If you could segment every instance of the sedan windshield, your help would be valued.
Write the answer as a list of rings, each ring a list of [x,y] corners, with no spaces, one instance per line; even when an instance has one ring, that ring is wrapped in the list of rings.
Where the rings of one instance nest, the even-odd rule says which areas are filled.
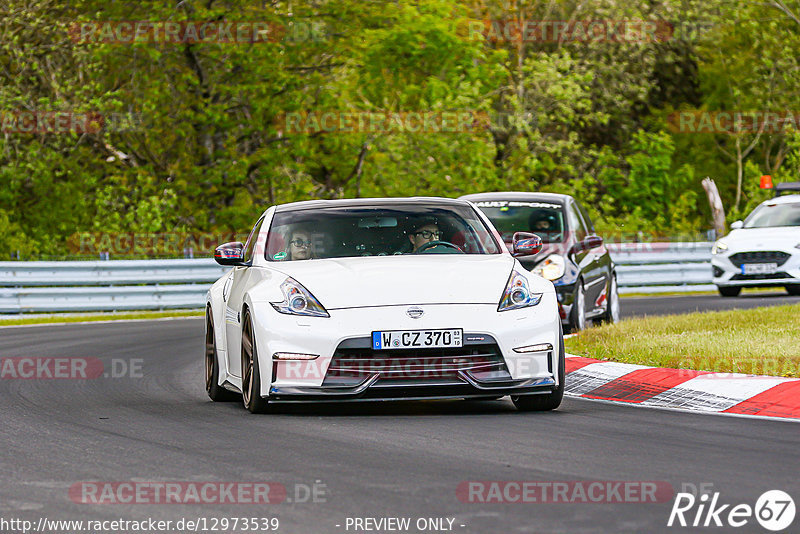
[[[800,203],[786,203],[784,204],[768,204],[762,205],[755,209],[746,220],[744,224],[744,228],[789,227],[796,226],[800,227]]]
[[[375,207],[357,206],[279,211],[275,214],[269,232],[265,254],[268,261],[283,261],[370,256],[386,256],[412,254],[497,254],[502,251],[492,234],[471,207],[416,203],[393,203]]]
[[[564,240],[564,222],[563,209],[560,205],[543,202],[497,201],[479,201],[475,203],[489,218],[500,233],[504,241],[510,243],[515,232],[531,232],[537,234],[544,243],[557,243]]]

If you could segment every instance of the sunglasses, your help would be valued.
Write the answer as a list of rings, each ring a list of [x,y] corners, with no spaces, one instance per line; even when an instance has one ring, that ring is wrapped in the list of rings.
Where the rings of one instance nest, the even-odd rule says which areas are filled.
[[[423,231],[412,232],[411,235],[416,236],[421,236],[425,239],[429,239],[433,238],[438,239],[441,235],[442,234],[438,231],[434,231],[436,232],[430,231],[425,230]]]
[[[294,239],[296,240],[290,241],[290,244],[295,246],[299,248],[304,247],[306,248],[311,247],[312,243],[310,240],[306,241],[299,239]]]

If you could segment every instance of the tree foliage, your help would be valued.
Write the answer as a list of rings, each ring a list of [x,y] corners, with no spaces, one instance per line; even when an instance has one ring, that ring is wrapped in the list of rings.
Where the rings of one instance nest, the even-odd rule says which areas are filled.
[[[256,216],[271,204],[316,198],[427,195],[452,196],[490,190],[556,191],[574,194],[587,205],[602,230],[668,235],[699,232],[710,226],[699,180],[709,175],[716,180],[733,219],[768,195],[756,187],[759,174],[771,173],[777,181],[797,179],[800,141],[792,128],[730,133],[693,133],[670,130],[670,114],[684,110],[722,111],[749,110],[792,111],[800,85],[798,4],[784,1],[715,5],[692,0],[666,0],[645,3],[503,0],[417,0],[265,0],[261,3],[236,0],[111,2],[95,0],[0,0],[0,111],[4,118],[0,149],[0,256],[7,258],[19,249],[24,257],[64,256],[71,237],[80,232],[245,232]],[[115,21],[197,21],[265,23],[273,33],[267,42],[122,42],[75,39],[80,25]],[[481,119],[464,131],[394,130],[290,131],[284,117],[325,111],[348,113],[472,113]],[[657,39],[619,40],[524,39],[492,31],[511,22],[647,21],[673,30]],[[21,132],[6,125],[22,111],[97,115],[101,129]]]

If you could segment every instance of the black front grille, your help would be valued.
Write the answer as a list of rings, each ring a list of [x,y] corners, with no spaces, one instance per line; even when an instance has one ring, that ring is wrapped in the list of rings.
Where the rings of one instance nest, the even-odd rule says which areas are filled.
[[[737,268],[743,264],[762,263],[775,263],[779,266],[786,262],[791,255],[781,251],[754,251],[750,252],[742,252],[731,255],[729,259]]]
[[[322,386],[354,385],[377,373],[381,376],[372,387],[463,382],[459,377],[459,372],[467,371],[478,380],[507,380],[511,377],[498,346],[493,344],[473,344],[458,348],[426,349],[404,349],[376,351],[370,348],[336,348]]]
[[[731,279],[733,281],[760,280],[770,280],[792,278],[788,273],[784,272],[775,272],[777,273],[765,274],[751,274],[747,275],[741,274],[734,275]]]

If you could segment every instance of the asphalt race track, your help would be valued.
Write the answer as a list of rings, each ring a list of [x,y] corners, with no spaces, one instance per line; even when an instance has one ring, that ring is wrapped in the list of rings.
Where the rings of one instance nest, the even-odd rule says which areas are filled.
[[[460,401],[294,407],[277,414],[254,416],[235,403],[211,403],[203,389],[203,323],[201,319],[0,329],[3,357],[99,357],[105,371],[128,375],[81,380],[0,380],[0,429],[0,517],[37,521],[41,518],[111,520],[254,517],[278,517],[281,533],[356,532],[346,518],[408,517],[454,519],[452,531],[467,533],[551,532],[676,532],[697,530],[666,527],[674,497],[658,503],[472,503],[459,500],[456,490],[464,481],[653,481],[670,484],[675,493],[686,484],[718,491],[720,503],[754,505],[763,491],[781,489],[798,499],[800,486],[796,468],[800,439],[797,423],[661,411],[566,398],[559,411],[541,414],[516,412],[509,400],[474,402]],[[69,488],[91,481],[276,482],[285,485],[290,501],[278,504],[85,504],[71,501]],[[764,532],[753,517],[739,532]],[[322,491],[314,503],[303,497],[314,484]],[[125,374],[121,362],[137,370]]]

